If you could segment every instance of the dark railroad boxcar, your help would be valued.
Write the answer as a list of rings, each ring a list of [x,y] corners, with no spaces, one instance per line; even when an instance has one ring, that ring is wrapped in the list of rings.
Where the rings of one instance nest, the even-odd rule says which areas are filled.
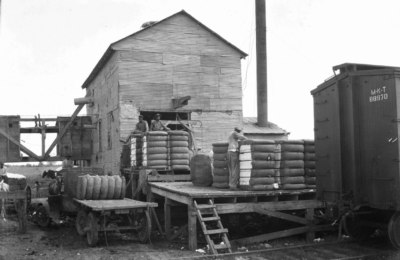
[[[400,248],[400,144],[399,140],[400,106],[400,68],[395,67],[345,63],[334,67],[335,75],[312,91],[314,102],[314,114],[317,181],[317,195],[319,199],[333,203],[334,207],[326,212],[340,212],[337,217],[341,216],[346,230],[353,237],[367,236],[378,228],[388,228],[390,240],[396,248]]]

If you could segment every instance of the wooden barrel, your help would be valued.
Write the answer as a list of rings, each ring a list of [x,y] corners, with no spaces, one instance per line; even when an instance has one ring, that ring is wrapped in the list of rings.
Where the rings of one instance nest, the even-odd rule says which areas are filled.
[[[194,156],[193,156],[190,163],[190,170],[191,180],[194,186],[207,187],[212,185],[213,181],[212,171],[211,166],[211,160],[209,156],[204,154],[198,154]]]

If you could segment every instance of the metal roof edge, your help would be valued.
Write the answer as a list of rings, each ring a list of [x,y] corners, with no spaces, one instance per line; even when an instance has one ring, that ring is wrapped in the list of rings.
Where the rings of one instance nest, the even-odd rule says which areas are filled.
[[[115,42],[111,43],[92,71],[84,82],[81,87],[82,89],[86,88],[90,84],[92,80],[97,74],[100,70],[103,64],[108,61],[108,58],[112,55],[115,50],[113,49],[113,45],[114,45],[132,36],[150,28],[174,16],[182,13],[186,15],[192,19],[201,26],[213,34],[218,38],[234,49],[240,53],[242,57],[240,58],[244,58],[249,55],[248,54],[244,52],[234,45],[212,30],[199,21],[191,15],[184,10],[182,10],[178,12],[161,20],[156,23],[152,25],[137,31]]]

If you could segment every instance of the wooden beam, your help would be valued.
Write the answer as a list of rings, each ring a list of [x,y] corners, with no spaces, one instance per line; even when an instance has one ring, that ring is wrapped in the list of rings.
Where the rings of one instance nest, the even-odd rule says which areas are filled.
[[[254,212],[265,215],[269,216],[286,220],[302,224],[307,225],[313,224],[312,223],[312,222],[307,220],[304,218],[299,217],[289,214],[276,211],[267,210],[259,207],[256,204],[253,209],[254,209]]]
[[[235,243],[238,245],[243,246],[259,242],[275,239],[294,235],[299,234],[306,233],[310,231],[310,227],[306,226],[307,227],[302,227],[291,229],[280,231],[262,235],[247,238],[235,240],[232,240],[230,244]]]
[[[26,134],[27,133],[37,133],[41,134],[43,129],[38,127],[22,127],[24,128],[20,128],[20,133]],[[58,133],[59,131],[58,127],[56,126],[47,126],[45,130],[46,133]]]
[[[188,234],[189,232],[188,239],[188,244],[189,250],[194,251],[197,249],[197,216],[195,206],[193,201],[192,198],[188,204]]]
[[[66,125],[63,130],[59,133],[57,137],[50,146],[43,157],[43,160],[46,160],[49,156],[49,155],[56,145],[64,135],[67,131],[77,116],[84,106],[83,104],[82,104],[78,106],[75,111],[72,115],[70,120]]]
[[[93,104],[94,102],[94,98],[92,97],[86,97],[82,98],[75,98],[74,100],[74,104],[76,105],[80,105]]]
[[[185,225],[178,229],[177,232],[176,232],[170,237],[169,241],[171,241],[178,237],[179,235],[187,233],[188,229],[188,224],[185,224]]]
[[[151,192],[172,200],[180,202],[187,205],[192,201],[190,198],[174,193],[162,190],[156,187],[150,186]]]
[[[191,176],[188,174],[182,174],[180,175],[160,175],[158,176],[148,175],[148,177],[147,181],[152,182],[158,182],[162,181],[164,182],[181,181],[189,181],[191,180]]]
[[[13,143],[21,148],[21,150],[30,156],[34,158],[39,161],[42,159],[37,155],[24,146],[19,142],[5,132],[1,129],[0,130],[0,134],[4,135],[7,139]]]
[[[42,157],[44,156],[45,152],[45,145],[46,133],[46,129],[45,120],[42,120],[42,127],[41,131],[42,143]]]
[[[171,234],[171,207],[169,201],[171,200],[167,198],[165,198],[164,207],[164,217],[165,235],[167,240],[170,240]]]

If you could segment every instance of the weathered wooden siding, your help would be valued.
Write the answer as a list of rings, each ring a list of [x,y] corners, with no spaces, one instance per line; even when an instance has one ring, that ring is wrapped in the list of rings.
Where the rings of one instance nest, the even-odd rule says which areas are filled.
[[[137,33],[113,45],[118,56],[119,90],[120,114],[128,114],[124,109],[131,109],[132,104],[139,110],[156,110],[160,112],[172,109],[172,98],[189,95],[193,98],[181,109],[188,110],[217,110],[221,112],[211,112],[200,114],[192,113],[192,120],[201,120],[203,124],[202,128],[196,127],[196,137],[203,150],[211,149],[211,142],[225,140],[234,127],[242,124],[241,54],[185,14],[178,14],[152,27]],[[134,126],[135,121],[127,120],[121,121],[122,136],[126,135]],[[224,112],[230,110],[231,116]]]
[[[192,114],[192,120],[200,120],[202,124],[196,124],[194,127],[195,133],[195,137],[198,147],[202,149],[202,151],[207,153],[212,150],[212,143],[223,141],[227,143],[229,134],[233,131],[235,126],[242,126],[242,111],[233,111],[232,114],[228,113],[218,112],[203,113],[200,115],[194,111]]]
[[[94,95],[94,106],[87,105],[87,114],[92,116],[92,122],[97,125],[97,129],[93,130],[92,139],[92,149],[93,153],[91,159],[91,163],[93,167],[100,167],[104,169],[105,174],[119,174],[120,154],[121,148],[119,130],[120,132],[119,112],[118,67],[118,54],[114,53],[98,73],[87,88],[87,92],[92,96]],[[108,131],[110,131],[111,141],[111,149],[108,145]],[[99,141],[99,130],[101,133],[101,148]]]

